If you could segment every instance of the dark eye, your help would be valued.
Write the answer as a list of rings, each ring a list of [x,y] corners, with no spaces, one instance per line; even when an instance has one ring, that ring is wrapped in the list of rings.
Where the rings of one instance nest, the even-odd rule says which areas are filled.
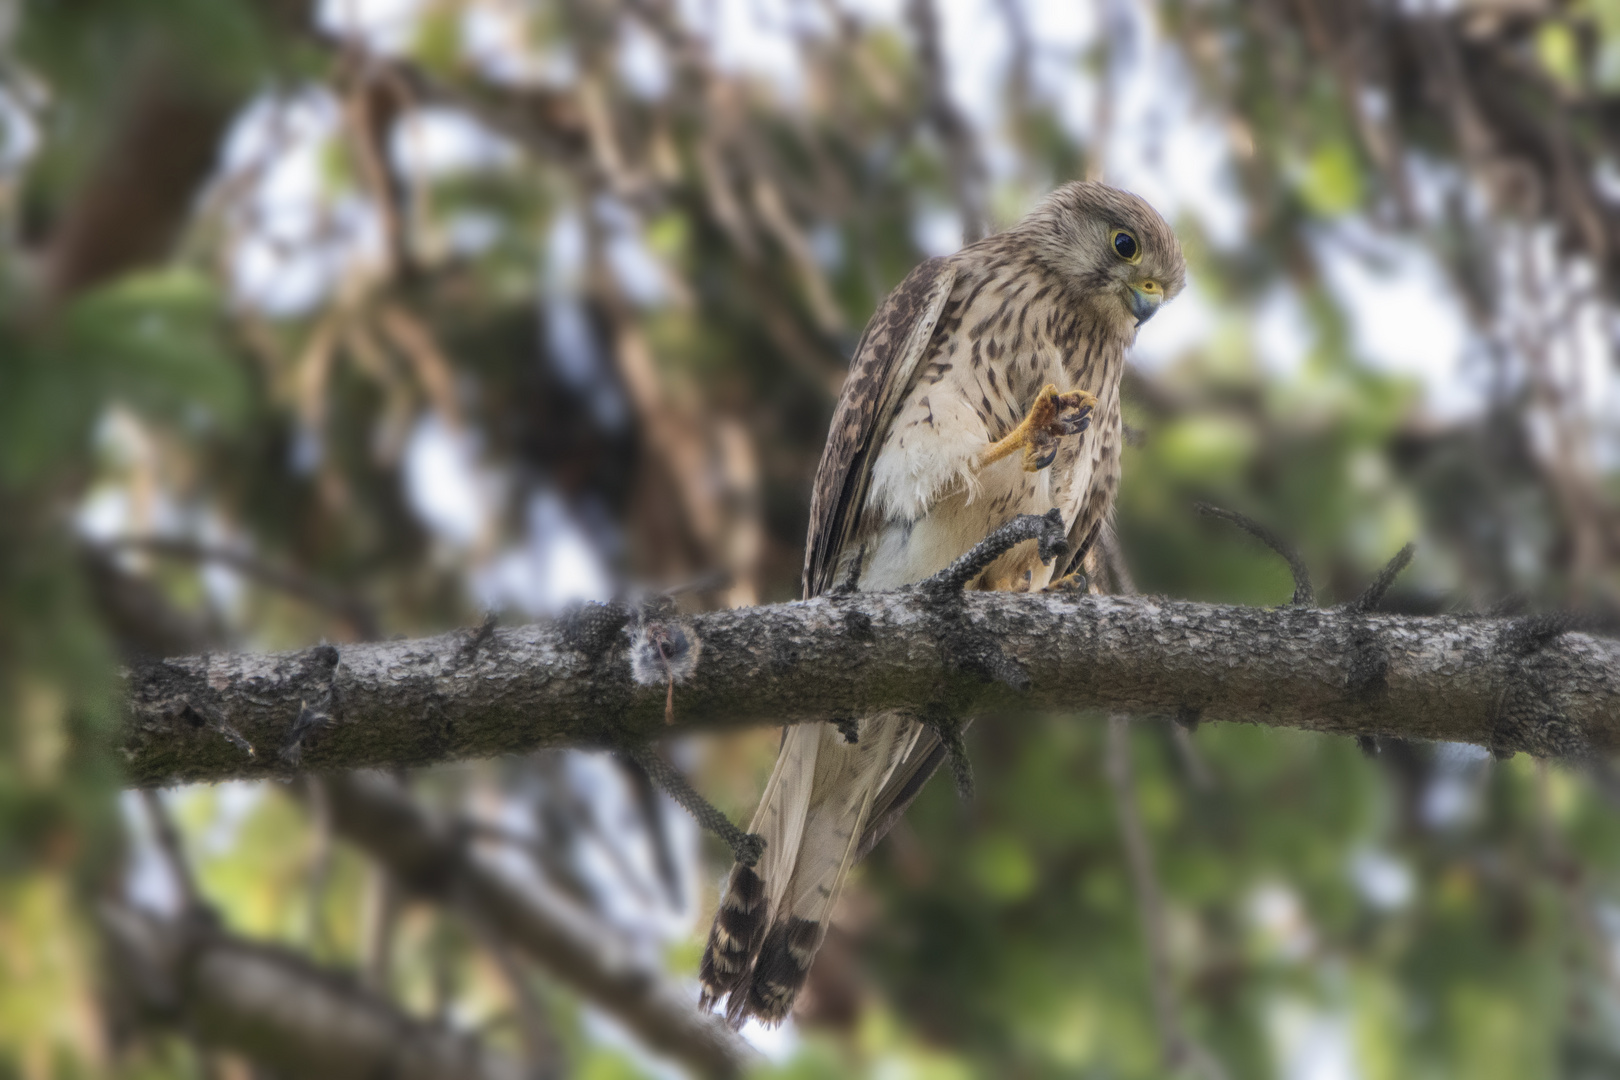
[[[1139,246],[1134,236],[1123,230],[1115,230],[1112,235],[1112,246],[1119,257],[1127,261],[1135,261],[1139,255]]]

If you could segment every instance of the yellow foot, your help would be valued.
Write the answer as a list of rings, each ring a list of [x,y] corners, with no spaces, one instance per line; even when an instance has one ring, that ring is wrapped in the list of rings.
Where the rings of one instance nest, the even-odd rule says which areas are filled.
[[[1059,394],[1054,385],[1048,384],[1038,395],[1027,416],[1008,436],[989,446],[981,458],[981,465],[990,465],[1022,449],[1024,471],[1035,472],[1047,468],[1055,459],[1061,437],[1082,433],[1088,428],[1097,400],[1092,394],[1079,390]]]

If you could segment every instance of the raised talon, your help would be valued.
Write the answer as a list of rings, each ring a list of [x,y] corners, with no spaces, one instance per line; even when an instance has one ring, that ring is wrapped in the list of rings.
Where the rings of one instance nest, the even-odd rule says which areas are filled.
[[[1049,467],[1055,459],[1058,449],[1058,441],[1045,431],[1030,432],[1025,449],[1024,458],[1024,467],[1026,472],[1035,472]]]
[[[1023,469],[1028,472],[1037,472],[1050,466],[1056,458],[1060,438],[1081,433],[1089,427],[1093,410],[1097,403],[1095,396],[1085,391],[1071,391],[1060,395],[1053,384],[1048,384],[1037,396],[1026,418],[1007,436],[989,447],[981,458],[981,465],[989,465],[1019,450],[1023,451]]]
[[[1091,415],[1097,404],[1095,396],[1087,392],[1077,390],[1058,395],[1056,403],[1058,421],[1062,426],[1064,434],[1072,435],[1082,433],[1090,427]]]

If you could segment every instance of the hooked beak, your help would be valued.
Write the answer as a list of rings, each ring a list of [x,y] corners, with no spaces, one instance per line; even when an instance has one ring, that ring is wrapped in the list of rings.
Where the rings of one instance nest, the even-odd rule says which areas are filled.
[[[1137,319],[1135,326],[1139,327],[1155,314],[1164,301],[1164,290],[1155,280],[1149,279],[1132,283],[1129,287],[1128,306]]]

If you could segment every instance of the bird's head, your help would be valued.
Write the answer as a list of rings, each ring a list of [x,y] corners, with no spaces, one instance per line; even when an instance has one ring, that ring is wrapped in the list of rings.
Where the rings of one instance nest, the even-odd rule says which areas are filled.
[[[1071,182],[1053,191],[1017,228],[1026,235],[1042,260],[1069,279],[1100,315],[1119,326],[1126,337],[1183,289],[1187,269],[1180,245],[1171,228],[1151,205],[1137,196],[1097,182]]]

